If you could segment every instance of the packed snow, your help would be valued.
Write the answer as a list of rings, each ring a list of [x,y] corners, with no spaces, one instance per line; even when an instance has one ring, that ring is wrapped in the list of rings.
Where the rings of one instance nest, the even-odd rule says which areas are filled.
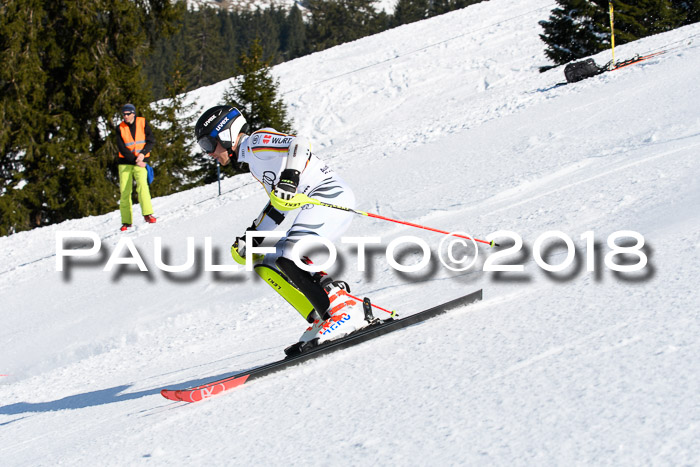
[[[404,316],[482,288],[484,300],[398,332],[308,362],[196,404],[175,403],[160,397],[160,389],[187,387],[281,358],[285,347],[297,340],[307,325],[272,289],[251,272],[210,271],[234,265],[227,252],[233,239],[245,231],[267,200],[262,188],[246,174],[214,184],[153,200],[157,224],[140,223],[140,208],[134,205],[135,228],[121,234],[119,211],[0,238],[0,457],[3,465],[371,465],[629,465],[691,465],[700,463],[700,334],[698,278],[700,271],[700,100],[698,89],[700,23],[618,47],[616,59],[663,50],[667,52],[646,61],[563,87],[563,66],[541,73],[537,69],[547,63],[538,25],[555,5],[551,0],[492,0],[279,65],[273,69],[298,134],[311,138],[316,152],[354,187],[360,210],[483,239],[496,233],[497,249],[479,243],[476,263],[468,271],[454,272],[437,260],[442,234],[357,215],[346,236],[382,238],[367,250],[367,270],[359,271],[357,250],[339,244],[339,261],[328,271],[349,283],[353,292]],[[402,274],[391,266],[384,252],[391,242],[405,236],[419,237],[433,253],[426,268]],[[218,103],[228,81],[190,92],[188,98],[202,109]],[[417,245],[405,244],[396,256],[403,265],[418,264],[423,255]],[[65,246],[90,254],[91,234],[101,249],[89,256],[60,258]],[[192,252],[195,264],[181,272],[167,272],[157,264],[184,265]],[[499,267],[523,265],[522,271],[484,271]],[[594,57],[600,66],[611,59],[609,50]],[[631,254],[613,256],[616,231],[617,243]],[[138,269],[129,241],[148,271]],[[56,243],[73,231],[87,236]],[[615,273],[616,263],[639,270]],[[455,256],[474,251],[460,246]]]

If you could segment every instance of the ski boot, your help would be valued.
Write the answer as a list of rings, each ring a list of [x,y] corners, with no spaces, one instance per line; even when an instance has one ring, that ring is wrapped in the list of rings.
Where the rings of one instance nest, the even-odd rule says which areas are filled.
[[[321,276],[323,290],[327,293],[330,304],[322,319],[315,319],[302,335],[297,343],[285,349],[285,353],[288,357],[292,357],[323,343],[343,337],[370,324],[374,321],[369,304],[369,299],[365,300],[367,304],[359,302],[348,295],[349,288],[346,282],[340,281],[332,281],[329,276]]]
[[[319,339],[318,344],[328,341],[337,339],[364,327],[369,324],[365,319],[365,313],[362,304],[348,295],[346,291],[348,288],[346,283],[341,281],[334,281],[325,286],[324,289],[328,295],[330,303],[327,313],[331,316],[324,321],[318,334]]]

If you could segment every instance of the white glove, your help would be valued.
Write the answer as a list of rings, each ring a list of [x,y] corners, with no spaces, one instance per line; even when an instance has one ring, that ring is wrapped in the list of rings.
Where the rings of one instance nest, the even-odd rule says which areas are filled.
[[[274,189],[274,195],[283,200],[288,201],[295,195],[299,181],[299,171],[291,169],[285,169],[280,176],[280,181]]]
[[[246,246],[245,242],[244,237],[237,237],[231,247],[231,253],[232,257],[238,264],[245,265],[246,261],[245,262],[246,249],[245,251]]]

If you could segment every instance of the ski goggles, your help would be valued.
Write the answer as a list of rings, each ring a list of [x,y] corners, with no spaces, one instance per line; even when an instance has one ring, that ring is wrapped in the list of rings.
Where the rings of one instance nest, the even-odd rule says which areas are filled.
[[[205,135],[198,140],[198,143],[200,147],[205,153],[209,154],[214,152],[217,144],[217,139],[209,135]]]
[[[231,123],[242,114],[237,110],[233,109],[220,121],[212,132],[199,138],[198,143],[202,150],[209,154],[214,152],[218,141],[225,148],[230,148],[232,144],[232,136],[230,131],[226,131],[230,126]]]

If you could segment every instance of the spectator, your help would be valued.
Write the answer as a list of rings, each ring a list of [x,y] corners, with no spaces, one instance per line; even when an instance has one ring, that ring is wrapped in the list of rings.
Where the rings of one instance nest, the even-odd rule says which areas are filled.
[[[156,219],[153,214],[150,192],[147,180],[148,175],[146,165],[149,159],[151,150],[156,142],[149,124],[144,117],[136,117],[136,107],[132,104],[125,104],[122,108],[123,122],[120,123],[117,137],[120,191],[121,195],[119,204],[122,224],[121,231],[125,231],[132,226],[132,193],[133,183],[135,179],[138,200],[144,220],[148,223],[155,223]]]

